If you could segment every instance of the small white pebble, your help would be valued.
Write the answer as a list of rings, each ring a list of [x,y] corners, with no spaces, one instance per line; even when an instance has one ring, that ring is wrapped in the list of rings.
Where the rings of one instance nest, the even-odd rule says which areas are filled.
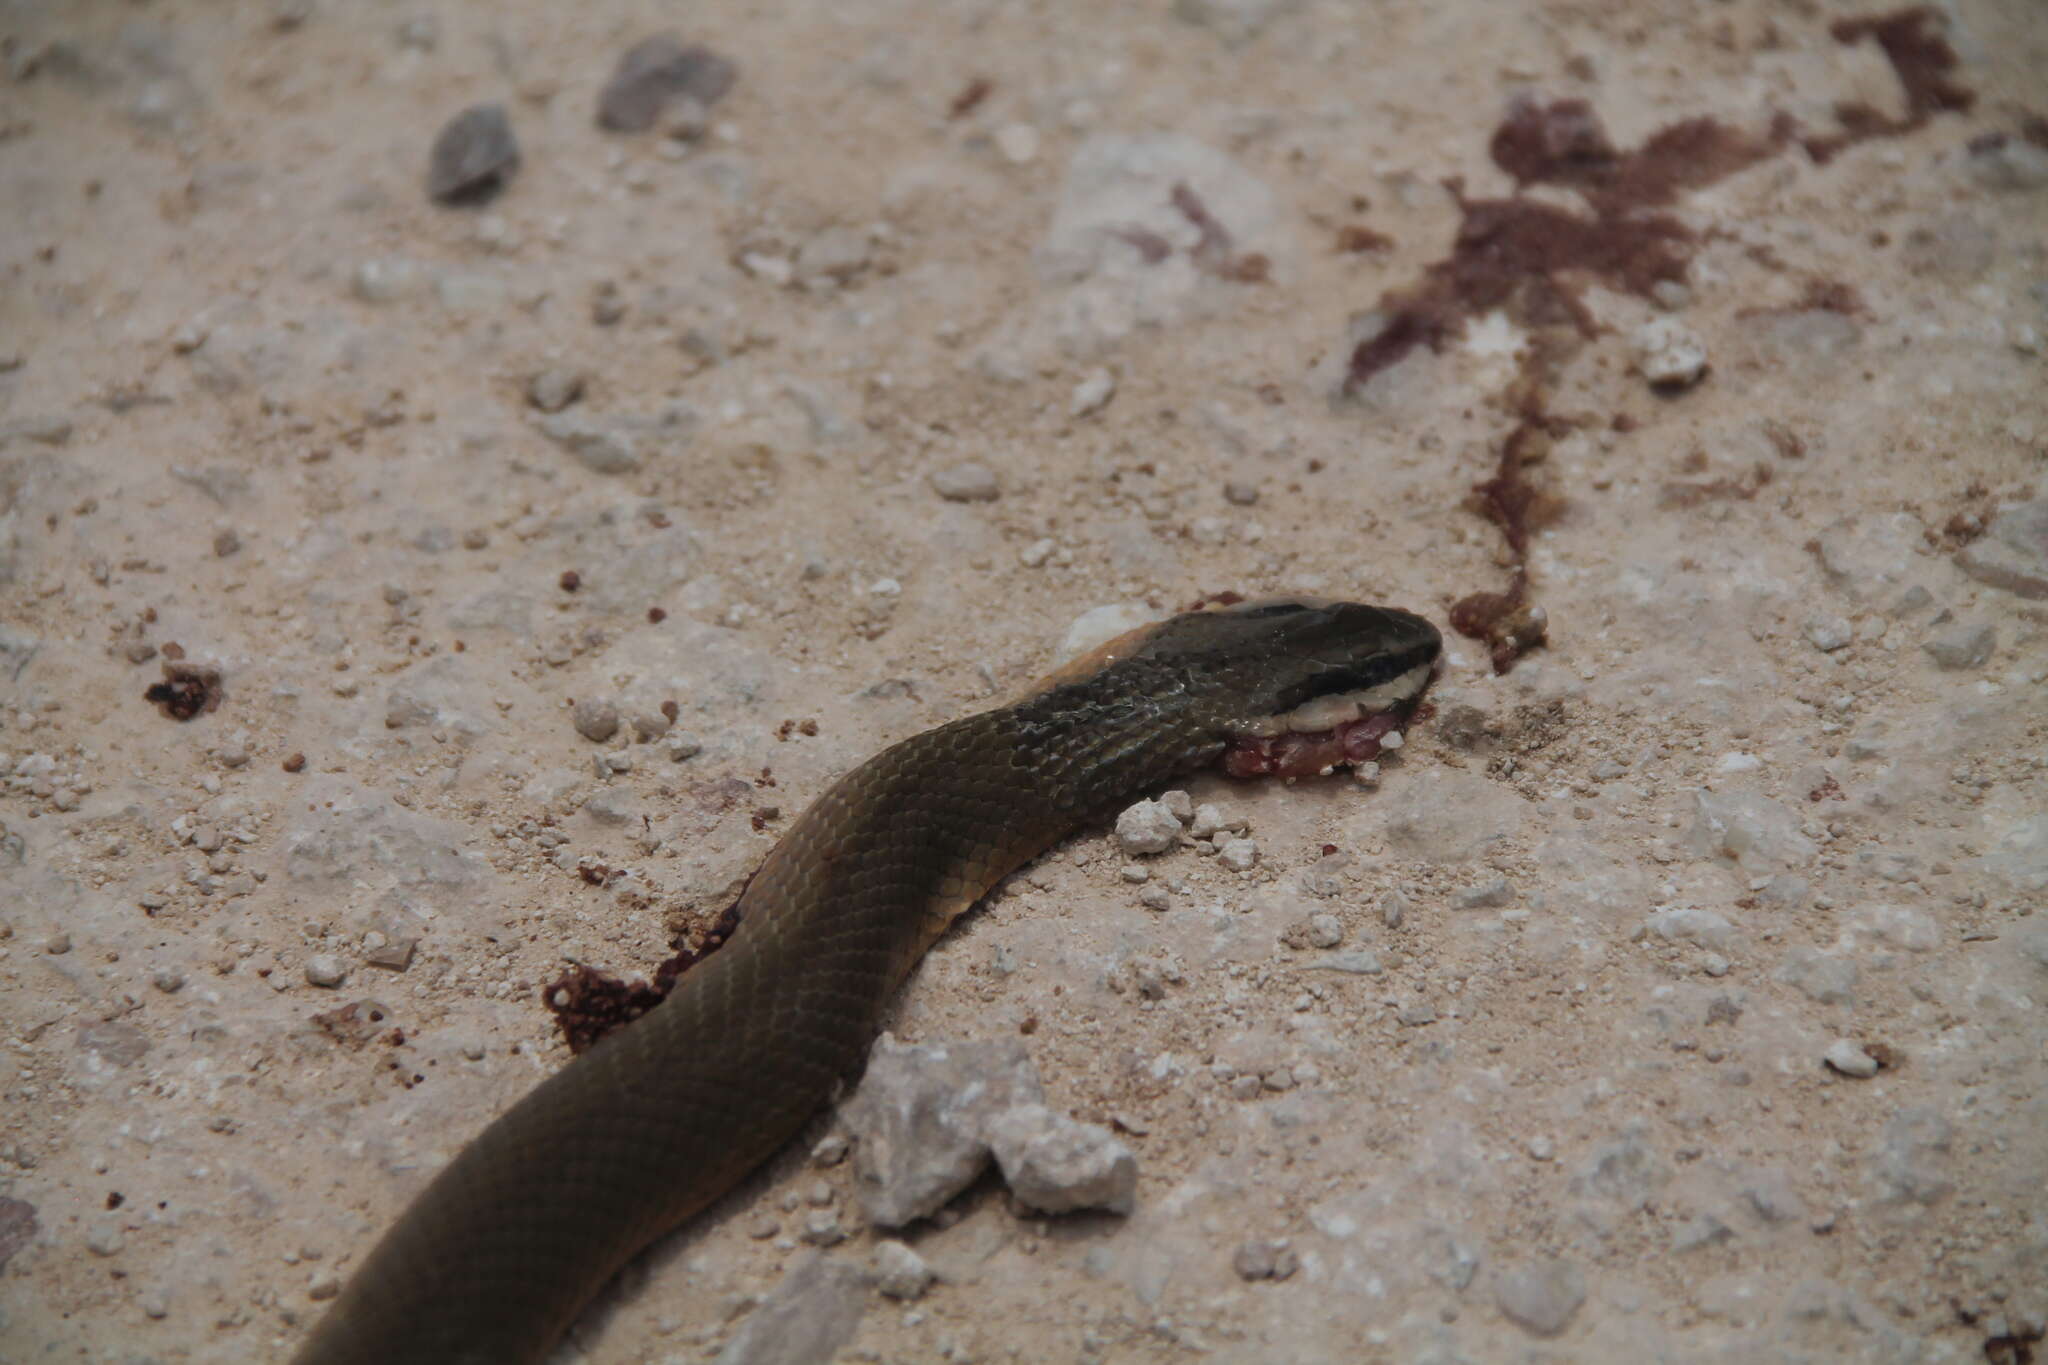
[[[1012,123],[999,130],[995,135],[995,143],[1007,161],[1017,165],[1027,164],[1037,156],[1040,145],[1040,137],[1036,129],[1029,124]]]
[[[1638,368],[1648,383],[1657,388],[1683,388],[1697,382],[1707,370],[1708,355],[1705,343],[1698,334],[1675,318],[1661,316],[1645,324],[1637,333]]]
[[[1116,384],[1113,374],[1107,368],[1098,368],[1085,375],[1072,391],[1070,403],[1070,416],[1077,419],[1089,416],[1102,409],[1114,395]]]
[[[1380,739],[1380,747],[1387,751],[1397,751],[1405,745],[1405,737],[1401,731],[1395,730],[1388,733]]]
[[[1840,1074],[1855,1078],[1867,1078],[1876,1074],[1880,1068],[1878,1062],[1853,1041],[1844,1039],[1832,1043],[1823,1054],[1825,1064]]]
[[[317,954],[307,959],[304,968],[305,979],[312,985],[329,988],[339,987],[345,982],[347,975],[346,967],[338,956],[331,954]]]

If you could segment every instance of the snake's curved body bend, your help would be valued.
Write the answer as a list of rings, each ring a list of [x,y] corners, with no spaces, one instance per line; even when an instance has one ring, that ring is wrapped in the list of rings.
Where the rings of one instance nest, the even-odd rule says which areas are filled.
[[[842,778],[795,822],[746,888],[731,942],[691,969],[662,1004],[561,1069],[492,1123],[429,1184],[364,1261],[296,1357],[297,1365],[508,1365],[541,1360],[583,1306],[632,1255],[715,1200],[788,1140],[861,1065],[888,1001],[932,941],[1003,876],[1120,801],[1216,762],[1236,739],[1275,733],[1276,716],[1331,713],[1331,697],[1356,693],[1366,706],[1406,704],[1423,688],[1441,644],[1434,626],[1404,611],[1294,599],[1188,614],[1118,639],[1015,704],[938,727],[897,744]]]

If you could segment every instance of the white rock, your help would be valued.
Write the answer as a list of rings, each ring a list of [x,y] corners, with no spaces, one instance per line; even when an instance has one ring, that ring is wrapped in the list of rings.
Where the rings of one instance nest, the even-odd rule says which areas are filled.
[[[1056,653],[1056,661],[1063,664],[1088,653],[1127,632],[1162,619],[1159,613],[1144,604],[1124,603],[1098,606],[1084,612],[1072,623]]]
[[[1164,803],[1144,799],[1132,805],[1119,814],[1114,831],[1120,848],[1128,855],[1146,855],[1162,853],[1178,844],[1182,829],[1181,822]]]
[[[1070,416],[1077,420],[1094,414],[1106,406],[1115,393],[1116,383],[1114,375],[1106,368],[1098,367],[1087,374],[1076,384],[1070,399]]]
[[[986,1166],[989,1156],[988,1128],[995,1115],[1014,1105],[1040,1102],[1043,1093],[1025,1048],[1017,1040],[906,1045],[885,1032],[876,1042],[859,1089],[842,1108],[841,1118],[853,1139],[857,1202],[870,1222],[891,1229],[929,1215],[970,1184]]]
[[[1035,159],[1040,149],[1040,135],[1035,127],[1022,122],[1008,124],[996,132],[994,139],[997,147],[1006,160],[1015,165],[1024,165]]]
[[[1040,1104],[1015,1105],[996,1117],[989,1130],[989,1144],[1012,1192],[1027,1206],[1052,1214],[1096,1207],[1126,1215],[1134,1208],[1137,1173],[1135,1155],[1105,1128],[1075,1121]]]
[[[1856,1043],[1845,1038],[1831,1043],[1822,1056],[1827,1066],[1844,1075],[1856,1078],[1865,1078],[1875,1075],[1879,1069],[1879,1064]]]
[[[1735,941],[1735,928],[1726,918],[1714,912],[1694,907],[1670,907],[1653,912],[1646,922],[1651,931],[1667,941],[1688,940],[1724,952],[1732,948]]]
[[[894,1299],[912,1301],[922,1297],[936,1276],[931,1268],[915,1251],[901,1241],[886,1239],[875,1245],[873,1263],[878,1288],[882,1294]]]
[[[1636,335],[1638,369],[1652,386],[1660,388],[1683,388],[1697,382],[1705,372],[1708,362],[1707,346],[1697,333],[1675,317],[1659,317],[1645,324]]]
[[[1852,624],[1844,618],[1837,616],[1813,618],[1806,622],[1803,631],[1806,637],[1815,648],[1823,652],[1832,652],[1842,649],[1854,640],[1854,630]]]
[[[1224,841],[1218,848],[1218,861],[1230,870],[1242,872],[1252,870],[1260,861],[1260,851],[1255,841],[1245,838],[1237,838]]]
[[[945,500],[956,502],[984,502],[997,500],[1001,490],[995,474],[985,466],[977,463],[967,463],[934,472],[930,481],[935,491]]]
[[[1532,1335],[1545,1338],[1561,1335],[1587,1297],[1583,1274],[1570,1263],[1552,1260],[1528,1265],[1500,1274],[1495,1283],[1495,1304],[1503,1316]]]

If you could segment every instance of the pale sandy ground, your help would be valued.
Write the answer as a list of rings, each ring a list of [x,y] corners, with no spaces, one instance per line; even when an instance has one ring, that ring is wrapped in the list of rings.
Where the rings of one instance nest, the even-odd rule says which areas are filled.
[[[1499,581],[1496,533],[1460,503],[1495,458],[1517,333],[1500,320],[1333,403],[1348,319],[1446,251],[1458,217],[1439,180],[1506,194],[1486,139],[1517,92],[1588,98],[1621,146],[1693,114],[1759,130],[1777,110],[1824,129],[1842,98],[1899,110],[1899,84],[1873,44],[1838,45],[1818,4],[1219,3],[1206,25],[1147,4],[13,3],[0,6],[0,632],[0,821],[0,1357],[8,1361],[274,1361],[429,1171],[563,1056],[535,992],[569,958],[644,971],[677,908],[715,909],[789,813],[882,743],[987,703],[1046,667],[1075,617],[1105,603],[1169,609],[1214,591],[1317,590],[1428,610]],[[1439,702],[1483,711],[1492,730],[1420,729],[1380,785],[1196,786],[1248,822],[1265,861],[1240,875],[1187,848],[1154,862],[1172,909],[1143,910],[1105,831],[1056,850],[937,949],[900,1006],[900,1035],[1028,1038],[1055,1104],[1139,1130],[1140,1203],[1129,1220],[1020,1218],[991,1185],[912,1240],[945,1277],[920,1304],[874,1303],[840,1358],[895,1361],[1979,1360],[2048,1313],[2048,947],[2043,605],[1964,575],[1944,534],[2039,488],[2048,447],[2048,195],[2017,134],[2048,107],[2048,22],[2032,0],[1959,0],[1946,11],[1975,107],[1816,165],[1795,148],[1676,204],[1703,244],[1679,318],[1706,341],[1712,372],[1666,399],[1632,370],[1645,301],[1591,289],[1605,331],[1568,364],[1553,410],[1588,416],[1544,467],[1568,505],[1533,557],[1553,646],[1498,680],[1459,642]],[[647,1263],[565,1349],[595,1363],[707,1359],[797,1260],[795,1197],[822,1177],[845,1209],[849,1176],[793,1154]],[[596,130],[594,93],[627,43],[670,26],[731,56],[742,74],[696,147]],[[507,101],[525,160],[484,210],[433,207],[421,190],[427,144],[448,116],[476,100]],[[1154,268],[1128,243],[1062,256],[1076,160],[1155,136],[1128,211],[1178,248]],[[542,433],[524,386],[551,365],[588,372],[577,415],[636,441],[637,469],[598,473]],[[1180,175],[1272,270],[1264,285],[1198,273],[1165,193]],[[703,752],[577,734],[568,704],[595,695],[645,713],[672,699]],[[180,725],[142,701],[169,643],[224,673],[220,708]],[[1322,911],[1383,973],[1313,972],[1282,932]],[[1303,1265],[1285,1282],[1240,1280],[1230,1258],[1246,1237],[1287,1237]],[[1548,1340],[1502,1314],[1542,1266],[1569,1310]],[[405,1041],[337,1042],[311,1016],[370,998]],[[1761,493],[1674,506],[1667,482],[1740,477],[1763,462]],[[1942,669],[1921,645],[1982,623],[1996,642],[1983,663]],[[968,462],[996,471],[996,501],[942,500],[931,476]],[[1890,1050],[1877,1076],[1846,1080],[1820,1059],[1841,1038]],[[1800,307],[1810,279],[1853,286],[1854,315]],[[1106,369],[1116,388],[1099,411],[1073,416],[1075,386]],[[1293,1088],[1234,1099],[1229,1079],[1287,1069]],[[1326,843],[1350,856],[1335,885],[1303,881]],[[1354,222],[1393,239],[1385,252],[1334,249]],[[364,960],[397,938],[419,940],[402,973]],[[947,108],[976,76],[993,88],[958,119]],[[307,981],[323,953],[347,972],[338,989]]]

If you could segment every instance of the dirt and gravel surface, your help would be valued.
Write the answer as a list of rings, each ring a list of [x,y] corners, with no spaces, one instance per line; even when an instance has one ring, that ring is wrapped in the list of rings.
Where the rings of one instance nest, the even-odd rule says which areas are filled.
[[[1275,0],[746,6],[7,0],[0,25],[0,1359],[249,1362],[285,1355],[405,1199],[489,1117],[567,1056],[539,994],[570,963],[643,973],[712,917],[803,802],[882,744],[1006,696],[1054,661],[1071,628],[1162,613],[1217,592],[1313,591],[1462,615],[1434,710],[1371,785],[1191,783],[1236,829],[1135,856],[1104,825],[1016,876],[931,954],[891,1021],[903,1041],[1021,1039],[1053,1111],[1111,1129],[1138,1161],[1130,1214],[1034,1215],[990,1177],[907,1231],[880,1264],[829,1122],[627,1276],[564,1346],[563,1359],[1181,1362],[2035,1359],[2048,1309],[2048,370],[2048,26],[2031,0],[1959,0],[1922,14],[1788,2],[1496,5]],[[598,108],[620,55],[668,32],[667,87]]]

